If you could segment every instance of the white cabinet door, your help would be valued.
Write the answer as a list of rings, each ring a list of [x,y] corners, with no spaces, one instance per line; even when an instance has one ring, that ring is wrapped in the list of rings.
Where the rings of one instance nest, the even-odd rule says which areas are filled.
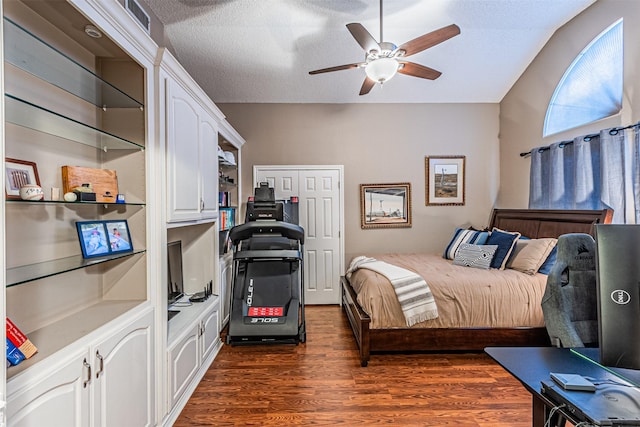
[[[201,321],[201,337],[200,335],[202,356],[201,360],[204,361],[218,344],[219,342],[219,313],[218,306],[216,303],[211,310],[205,313]]]
[[[89,425],[90,415],[90,384],[88,380],[90,373],[88,353],[85,351],[69,358],[66,362],[59,366],[52,367],[51,374],[45,379],[28,386],[15,393],[11,393],[7,405],[7,425],[18,427],[39,427],[43,426],[62,427],[84,427]]]
[[[169,348],[169,378],[170,388],[169,392],[170,402],[170,407],[174,406],[180,398],[199,369],[200,361],[199,340],[200,324],[198,323],[191,328],[185,336]]]
[[[198,169],[200,164],[199,155],[200,131],[200,109],[188,92],[180,84],[170,79],[166,79],[166,97],[167,155],[168,212],[168,221],[196,220],[200,218],[201,204],[201,194]]]
[[[174,222],[212,219],[217,216],[218,206],[218,162],[217,158],[218,132],[217,121],[177,82],[167,77],[166,82],[166,120],[167,150],[168,220]]]
[[[218,162],[217,158],[218,136],[216,121],[203,111],[200,127],[201,130],[200,135],[200,159],[201,195],[202,200],[201,207],[201,215],[203,219],[210,218],[215,218],[218,210]]]
[[[147,315],[133,322],[90,349],[93,363],[94,417],[94,426],[113,427],[129,425],[134,426],[155,426],[155,391],[154,355],[153,312],[149,312]]]

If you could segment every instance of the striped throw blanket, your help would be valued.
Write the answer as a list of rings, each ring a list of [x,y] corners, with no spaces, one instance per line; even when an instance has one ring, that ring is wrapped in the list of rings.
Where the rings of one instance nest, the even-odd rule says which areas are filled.
[[[369,269],[385,276],[392,284],[405,317],[406,323],[409,327],[417,323],[439,317],[435,300],[426,281],[420,276],[413,272],[408,270],[370,257],[362,256],[358,256],[353,259],[346,273],[348,279],[352,273],[359,268]]]

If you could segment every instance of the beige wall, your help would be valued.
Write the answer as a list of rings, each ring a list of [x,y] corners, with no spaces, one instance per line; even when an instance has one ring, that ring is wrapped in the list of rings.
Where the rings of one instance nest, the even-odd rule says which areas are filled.
[[[594,132],[604,128],[631,124],[640,121],[640,24],[640,2],[636,0],[598,0],[597,2],[556,32],[500,104],[500,190],[497,206],[527,208],[530,159],[519,157],[519,152],[527,152],[533,147],[540,146]],[[595,37],[620,18],[624,18],[624,88],[623,111],[618,115],[581,128],[544,138],[542,132],[547,106],[558,82],[567,68],[584,47]]]
[[[497,195],[499,170],[498,159],[498,130],[499,110],[497,104],[219,104],[231,124],[247,141],[242,153],[242,192],[245,197],[253,192],[252,166],[274,164],[345,165],[345,241],[346,261],[360,252],[382,252],[441,251],[456,225],[486,226]],[[412,185],[413,228],[360,230],[359,184],[408,182]],[[466,206],[425,207],[424,157],[429,155],[466,155]]]

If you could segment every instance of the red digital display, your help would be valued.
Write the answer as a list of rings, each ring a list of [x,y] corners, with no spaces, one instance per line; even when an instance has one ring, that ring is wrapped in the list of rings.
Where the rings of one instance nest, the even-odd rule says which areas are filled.
[[[248,311],[248,316],[253,317],[282,317],[284,308],[282,307],[250,307]]]

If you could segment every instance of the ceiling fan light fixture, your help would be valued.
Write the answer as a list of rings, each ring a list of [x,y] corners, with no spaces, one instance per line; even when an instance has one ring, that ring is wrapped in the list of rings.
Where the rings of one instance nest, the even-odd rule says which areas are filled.
[[[396,59],[383,57],[369,62],[365,67],[365,73],[370,79],[381,84],[391,79],[397,72],[399,67],[399,63]]]

